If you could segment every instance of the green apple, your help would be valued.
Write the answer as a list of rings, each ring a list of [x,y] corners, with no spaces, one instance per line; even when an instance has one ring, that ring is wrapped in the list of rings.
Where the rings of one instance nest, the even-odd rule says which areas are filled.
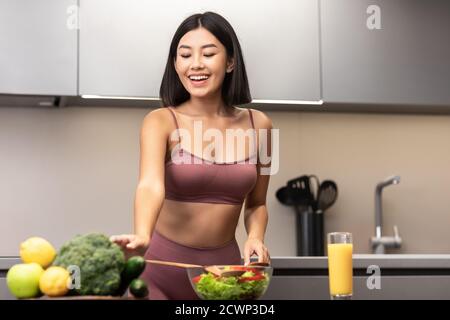
[[[39,284],[40,277],[44,273],[44,269],[37,263],[26,263],[24,264],[17,264],[10,268],[7,274],[7,285],[10,291],[15,297],[20,298],[31,298],[40,295]]]

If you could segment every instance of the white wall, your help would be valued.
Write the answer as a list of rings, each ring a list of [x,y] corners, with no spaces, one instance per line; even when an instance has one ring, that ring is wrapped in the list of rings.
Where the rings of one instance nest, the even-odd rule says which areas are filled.
[[[334,179],[339,187],[339,200],[326,214],[326,231],[346,230],[354,233],[355,253],[369,253],[369,238],[374,234],[374,190],[376,182],[392,174],[402,175],[401,184],[386,189],[383,195],[385,232],[391,234],[391,225],[397,224],[404,241],[401,253],[448,253],[450,249],[450,199],[449,195],[450,185],[450,148],[447,143],[450,136],[450,116],[392,115],[286,112],[267,112],[280,132],[280,172],[272,177],[268,193],[269,223],[266,240],[272,256],[296,255],[295,219],[293,210],[278,203],[274,192],[291,178],[307,173],[315,173],[322,179]],[[131,231],[135,188],[137,182],[139,158],[139,132],[142,119],[150,109],[104,108],[87,108],[41,109],[1,107],[0,112],[0,256],[17,256],[19,243],[30,236],[39,234],[58,246],[78,233],[96,231],[111,234]],[[246,237],[242,219],[236,232],[241,249]]]

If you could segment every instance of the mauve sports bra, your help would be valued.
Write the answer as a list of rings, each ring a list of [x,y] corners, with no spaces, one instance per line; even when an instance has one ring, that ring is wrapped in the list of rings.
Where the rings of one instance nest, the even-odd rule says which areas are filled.
[[[255,152],[250,156],[243,160],[230,163],[217,163],[199,157],[182,148],[178,122],[174,111],[168,106],[176,125],[179,142],[171,153],[172,158],[165,162],[165,198],[178,201],[208,203],[233,204],[242,204],[246,196],[253,188],[257,180],[256,157],[257,153]],[[248,108],[252,128],[255,129],[251,110]],[[256,142],[256,133],[254,142]]]

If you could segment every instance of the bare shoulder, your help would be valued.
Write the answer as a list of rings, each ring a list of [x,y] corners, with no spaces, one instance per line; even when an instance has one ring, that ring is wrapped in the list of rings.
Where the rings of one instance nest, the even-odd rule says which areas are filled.
[[[144,119],[144,121],[148,121],[148,122],[157,120],[162,121],[169,119],[170,115],[170,111],[165,107],[159,107],[161,108],[154,109],[147,113]]]
[[[165,107],[161,107],[153,110],[147,113],[143,120],[142,125],[142,130],[144,131],[151,130],[155,130],[168,133],[172,128],[173,124],[173,120],[169,110]]]
[[[257,128],[271,129],[273,128],[273,124],[271,119],[270,118],[267,114],[260,110],[252,109],[248,108],[251,110],[254,120],[256,129]]]

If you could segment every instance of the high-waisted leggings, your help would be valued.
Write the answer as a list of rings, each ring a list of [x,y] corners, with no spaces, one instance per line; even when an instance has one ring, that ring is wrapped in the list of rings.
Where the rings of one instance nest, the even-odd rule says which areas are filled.
[[[241,264],[241,257],[239,247],[235,238],[222,246],[216,247],[199,248],[182,245],[167,238],[154,230],[149,247],[145,255],[145,259],[152,259],[202,265],[237,265]],[[154,300],[197,300],[199,299],[191,286],[186,269],[178,267],[168,266],[153,264],[147,264],[145,269],[141,277],[147,283],[149,291],[149,299]]]

